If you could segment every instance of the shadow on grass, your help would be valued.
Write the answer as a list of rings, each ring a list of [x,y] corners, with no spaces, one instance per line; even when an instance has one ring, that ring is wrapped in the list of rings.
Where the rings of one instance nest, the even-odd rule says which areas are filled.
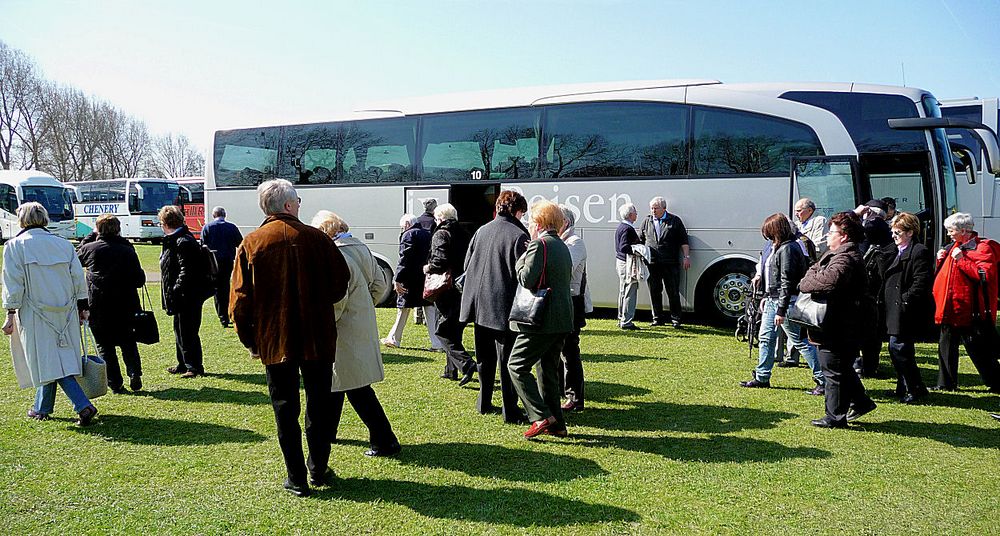
[[[431,357],[419,356],[408,354],[401,354],[382,352],[383,364],[410,364],[430,362],[435,361]]]
[[[894,420],[875,423],[863,423],[858,427],[865,431],[871,431],[908,437],[930,439],[956,447],[967,448],[977,448],[1000,449],[1000,435],[996,428],[982,428],[963,424],[947,423],[932,423]],[[986,421],[990,420],[987,415],[983,415]]]
[[[259,373],[249,374],[221,373],[206,373],[205,376],[211,378],[217,378],[245,383],[249,384],[267,386],[266,376],[263,370]]]
[[[596,402],[617,402],[622,398],[638,397],[653,393],[648,389],[624,384],[612,383],[597,381],[587,381],[585,385],[585,400]]]
[[[136,444],[166,446],[195,445],[209,445],[229,443],[250,443],[266,441],[266,437],[254,431],[224,426],[216,424],[122,415],[109,415],[101,414],[92,426],[84,428],[76,428],[79,432],[103,438],[112,441],[119,441]]]
[[[605,330],[584,328],[582,332],[584,336],[588,335],[606,337],[619,337],[630,338],[657,339],[690,338],[695,335],[680,330],[666,331],[640,327],[638,331],[628,331],[619,329]]]
[[[627,408],[588,408],[583,412],[573,415],[570,425],[581,425],[610,430],[633,431],[669,431],[723,434],[748,429],[764,429],[773,428],[777,423],[797,416],[790,413],[749,408],[692,404],[692,405],[661,402],[638,402]]]
[[[397,459],[403,464],[439,468],[460,472],[476,477],[494,478],[511,481],[534,482],[555,482],[568,481],[578,477],[588,477],[607,474],[596,462],[561,454],[520,450],[494,445],[467,443],[426,443],[406,446]]]
[[[581,441],[588,446],[611,448],[658,455],[674,460],[680,461],[710,463],[732,463],[755,462],[772,463],[794,458],[808,458],[817,459],[830,457],[831,453],[825,450],[809,447],[790,447],[776,442],[749,438],[714,435],[708,438],[676,437],[637,437],[576,434],[571,432],[570,439]]]
[[[156,391],[143,391],[135,392],[134,396],[145,396],[160,400],[196,402],[227,403],[245,405],[271,405],[270,397],[266,392],[258,391],[240,391],[207,387],[197,389],[173,388],[174,387]]]
[[[648,356],[640,355],[612,354],[583,354],[580,359],[585,363],[620,363],[640,361],[655,359],[657,358]]]
[[[639,514],[619,507],[573,500],[531,490],[502,488],[498,489],[479,489],[457,485],[437,485],[414,482],[358,478],[337,480],[332,488],[317,491],[314,496],[321,499],[338,499],[364,503],[389,502],[404,506],[423,516],[440,519],[448,519],[523,527],[539,526],[552,527],[601,523],[642,521]]]

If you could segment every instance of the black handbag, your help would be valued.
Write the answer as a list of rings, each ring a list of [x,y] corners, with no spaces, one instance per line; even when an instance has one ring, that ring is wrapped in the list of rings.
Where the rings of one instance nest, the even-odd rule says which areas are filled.
[[[144,283],[143,288],[143,305],[140,311],[136,312],[133,324],[133,331],[136,342],[147,344],[154,344],[158,343],[160,339],[157,324],[154,313],[151,309],[151,301],[148,295],[148,291]]]
[[[518,284],[509,318],[510,321],[537,327],[541,326],[545,308],[550,289],[544,287],[545,273],[547,266],[547,249],[544,240],[540,240],[543,247],[543,266],[539,283],[534,291]]]
[[[797,298],[790,306],[787,313],[788,320],[807,327],[812,330],[821,331],[826,318],[827,308],[827,299],[816,297],[809,293],[804,292],[799,294]]]

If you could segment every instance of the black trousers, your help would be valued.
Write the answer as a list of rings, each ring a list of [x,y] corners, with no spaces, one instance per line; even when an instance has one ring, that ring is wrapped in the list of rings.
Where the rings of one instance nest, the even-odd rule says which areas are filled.
[[[681,304],[679,291],[681,268],[679,264],[649,264],[649,276],[647,282],[650,294],[653,321],[658,322],[666,320],[663,311],[662,293],[665,287],[669,303],[671,321],[681,322]]]
[[[451,375],[463,374],[476,365],[465,348],[462,339],[462,335],[465,325],[459,321],[461,301],[461,293],[454,289],[450,289],[438,297],[434,304],[438,313],[437,324],[435,328],[435,334],[444,347],[447,358],[445,373]]]
[[[219,270],[219,278],[217,282],[214,298],[215,308],[220,321],[224,324],[228,324],[230,322],[228,313],[231,278],[234,264],[234,260],[229,260],[217,259]]]
[[[838,347],[824,346],[820,345],[818,349],[818,356],[825,379],[825,407],[827,420],[834,423],[846,423],[846,417],[851,405],[866,407],[873,403],[868,395],[859,377],[853,367],[854,361],[858,351],[858,347],[847,345]]]
[[[173,319],[173,326],[175,337],[176,355],[179,370],[189,370],[199,373],[204,373],[202,348],[199,334],[202,317],[202,301],[192,305],[185,305],[175,312]]]
[[[877,374],[884,335],[880,333],[877,335],[873,335],[862,342],[860,356],[856,358],[854,365],[855,370],[861,370],[863,375],[867,377],[872,377]]]
[[[332,362],[312,361],[287,361],[282,363],[266,366],[266,377],[276,423],[278,439],[286,467],[288,478],[295,484],[306,484],[307,472],[319,475],[325,473],[329,459],[333,429],[333,414],[331,410]],[[303,460],[301,430],[298,419],[301,408],[299,394],[300,370],[306,398],[305,421],[305,432],[309,450],[309,457],[306,464]]]
[[[907,338],[890,335],[888,347],[891,361],[896,372],[897,379],[896,390],[896,395],[911,394],[919,396],[927,392],[916,363],[914,341]]]
[[[938,386],[948,389],[956,389],[958,385],[959,341],[963,343],[968,354],[983,380],[984,384],[994,390],[1000,390],[1000,365],[997,360],[997,354],[1000,348],[992,348],[988,341],[977,335],[972,327],[957,327],[942,323],[940,327],[939,352],[939,367]]]
[[[567,400],[582,406],[584,401],[584,372],[581,358],[580,337],[581,329],[585,325],[584,314],[584,296],[572,296],[574,311],[574,330],[566,335],[561,354],[563,366],[560,372],[560,384],[564,395]]]
[[[480,389],[476,404],[476,410],[483,414],[488,413],[492,407],[492,398],[497,369],[499,364],[503,419],[507,422],[520,422],[525,417],[518,407],[518,397],[513,385],[508,368],[509,358],[517,334],[509,330],[497,330],[474,324],[474,334],[477,361],[478,361]]]
[[[130,328],[110,327],[91,324],[91,329],[99,355],[105,361],[109,387],[116,389],[122,387],[124,380],[121,371],[116,351],[116,346],[121,347],[122,359],[125,365],[127,377],[142,376],[141,362],[136,342]]]
[[[345,396],[369,431],[369,443],[374,448],[389,448],[399,443],[392,430],[391,425],[371,385],[351,390],[332,393],[331,407],[332,431],[331,441],[336,440],[344,403]]]

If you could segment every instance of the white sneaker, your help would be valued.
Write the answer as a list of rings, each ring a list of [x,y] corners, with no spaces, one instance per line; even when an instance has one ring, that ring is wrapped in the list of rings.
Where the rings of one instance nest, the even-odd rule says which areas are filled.
[[[398,344],[394,342],[388,338],[384,338],[379,341],[385,346],[391,348],[398,348]]]

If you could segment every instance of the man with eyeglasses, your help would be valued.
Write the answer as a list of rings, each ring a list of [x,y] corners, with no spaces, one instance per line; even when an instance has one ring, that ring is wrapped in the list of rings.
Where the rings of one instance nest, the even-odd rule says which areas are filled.
[[[320,230],[303,223],[298,218],[301,203],[292,184],[288,180],[274,179],[258,186],[259,205],[267,217],[259,228],[246,236],[237,250],[230,299],[230,315],[241,343],[265,365],[267,382],[278,433],[278,440],[287,470],[284,488],[296,496],[310,495],[309,485],[318,486],[328,483],[328,465],[333,428],[332,395],[331,389],[337,337],[334,304],[345,297],[350,274],[346,261],[332,240]],[[304,464],[300,423],[300,375],[306,395],[305,433],[309,449],[309,460]]]
[[[796,202],[794,210],[797,221],[795,222],[799,232],[807,237],[815,245],[817,255],[822,255],[828,248],[825,237],[829,229],[827,219],[823,216],[816,213],[816,205],[810,198],[802,198]]]

